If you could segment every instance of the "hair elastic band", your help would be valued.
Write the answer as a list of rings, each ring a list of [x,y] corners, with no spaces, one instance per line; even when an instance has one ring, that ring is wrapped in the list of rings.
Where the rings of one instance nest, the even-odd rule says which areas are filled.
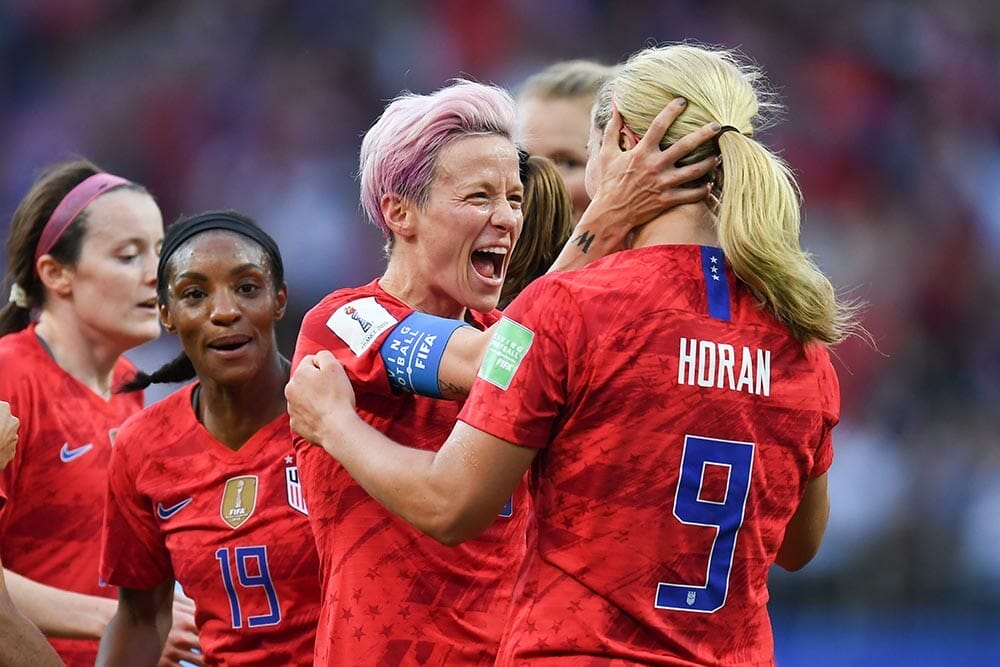
[[[18,308],[26,309],[29,307],[28,302],[28,296],[25,290],[15,282],[11,286],[9,300],[9,302],[15,304]]]
[[[85,179],[74,187],[60,202],[45,225],[36,248],[35,257],[36,262],[41,256],[50,252],[69,226],[90,203],[99,196],[110,189],[132,183],[128,180],[108,173],[97,173]]]
[[[732,131],[742,134],[742,132],[737,127],[730,125],[723,125],[720,130],[715,136],[712,140],[713,146],[716,154],[720,152],[719,143],[719,139],[723,134],[727,132]]]

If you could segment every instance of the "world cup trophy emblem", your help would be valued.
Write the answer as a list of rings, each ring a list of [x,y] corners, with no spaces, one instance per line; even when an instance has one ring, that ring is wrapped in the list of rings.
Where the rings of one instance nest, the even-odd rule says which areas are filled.
[[[250,518],[256,506],[258,481],[257,476],[242,476],[226,480],[220,511],[222,519],[233,529],[237,528]]]

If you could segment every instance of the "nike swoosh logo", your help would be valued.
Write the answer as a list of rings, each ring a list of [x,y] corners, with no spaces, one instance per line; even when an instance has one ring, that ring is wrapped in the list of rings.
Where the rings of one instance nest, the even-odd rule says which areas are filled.
[[[70,462],[84,455],[93,449],[93,444],[90,443],[71,449],[68,442],[65,441],[60,451],[60,460],[65,463]]]
[[[164,507],[162,502],[158,502],[156,510],[157,515],[160,519],[165,521],[171,518],[190,503],[193,501],[193,496],[181,501],[176,504],[169,507]]]

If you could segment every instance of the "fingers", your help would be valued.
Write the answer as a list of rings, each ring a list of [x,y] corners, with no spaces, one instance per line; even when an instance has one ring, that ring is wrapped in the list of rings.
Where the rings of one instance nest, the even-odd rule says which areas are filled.
[[[317,354],[313,355],[315,367],[321,370],[325,370],[337,362],[333,354],[328,350],[320,350]]]
[[[184,667],[188,665],[193,665],[197,667],[202,667],[204,664],[203,656],[199,653],[188,650],[172,649],[168,648],[164,652],[158,663],[158,667]]]
[[[174,609],[181,608],[193,612],[195,608],[194,600],[178,589],[174,591]]]
[[[295,370],[292,374],[293,380],[295,375],[299,374],[300,372],[312,367],[315,367],[314,359],[314,355],[305,355],[299,363]]]
[[[640,140],[638,145],[648,148],[658,148],[664,137],[675,120],[681,115],[687,104],[687,100],[683,98],[675,98],[662,109],[653,120],[647,132]],[[701,143],[700,141],[694,145],[696,146]]]
[[[711,122],[692,132],[686,135],[670,146],[664,152],[664,156],[673,162],[676,162],[692,152],[699,146],[708,141],[712,140],[718,133],[721,127],[717,122]]]
[[[677,167],[674,176],[673,180],[679,183],[690,183],[705,176],[714,170],[718,166],[719,162],[718,156],[713,155],[686,166]]]
[[[615,105],[612,105],[611,116],[604,130],[600,153],[606,157],[623,152],[619,145],[618,138],[624,123],[621,115]]]

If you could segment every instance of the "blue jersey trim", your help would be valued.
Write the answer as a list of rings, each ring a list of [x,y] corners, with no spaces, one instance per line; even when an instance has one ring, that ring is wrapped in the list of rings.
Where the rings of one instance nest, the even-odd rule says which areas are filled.
[[[445,347],[454,331],[467,325],[460,321],[414,312],[402,320],[388,335],[379,349],[390,383],[394,388],[408,392],[437,398],[441,397],[438,382],[438,374]]]
[[[730,300],[729,287],[725,269],[724,254],[720,248],[701,246],[702,264],[705,280],[709,315],[714,318],[727,321],[731,320],[730,309]]]

